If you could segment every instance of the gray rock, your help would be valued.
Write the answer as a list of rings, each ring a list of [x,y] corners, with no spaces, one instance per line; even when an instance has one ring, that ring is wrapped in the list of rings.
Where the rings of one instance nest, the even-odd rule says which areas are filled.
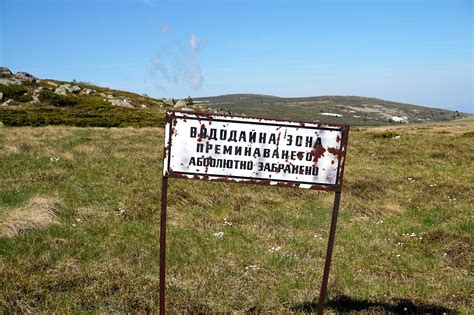
[[[96,94],[96,91],[92,89],[87,88],[83,89],[80,93],[81,94],[91,95],[92,94]]]
[[[172,98],[168,99],[163,99],[163,103],[166,105],[173,106],[175,105],[175,100]]]
[[[68,92],[67,88],[63,85],[55,89],[54,93],[60,95],[66,95]]]
[[[22,81],[14,77],[10,77],[12,78],[0,78],[0,85],[18,85],[22,84]]]
[[[106,97],[106,94],[101,92],[99,93],[97,93],[97,95],[102,97]]]
[[[187,106],[187,104],[185,100],[178,100],[174,106],[175,107],[183,107]]]
[[[26,72],[17,72],[15,75],[15,77],[21,80],[31,81],[33,82],[37,80],[37,78],[30,74]]]
[[[3,98],[3,94],[4,93],[0,92],[0,102],[2,102]]]
[[[134,108],[134,107],[130,102],[128,99],[109,99],[109,102],[114,106],[116,106],[128,108]]]
[[[58,87],[59,85],[54,82],[48,81],[46,81],[46,85],[47,84],[54,87]]]
[[[79,86],[67,84],[64,84],[55,89],[55,93],[61,95],[72,94],[70,93],[78,94],[81,90],[81,88]]]
[[[4,66],[0,67],[0,78],[7,78],[12,76],[12,72],[6,67],[2,67]]]
[[[9,99],[7,100],[1,104],[0,105],[1,106],[8,106],[12,101],[13,100]]]
[[[70,93],[77,94],[81,91],[81,87],[74,85],[72,86],[70,86],[68,90]]]
[[[140,107],[143,108],[147,108],[147,105],[145,104],[141,104]]]

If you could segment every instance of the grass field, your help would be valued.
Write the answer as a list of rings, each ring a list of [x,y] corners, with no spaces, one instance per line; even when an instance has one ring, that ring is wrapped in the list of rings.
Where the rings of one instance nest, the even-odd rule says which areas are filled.
[[[0,313],[29,312],[61,313],[90,311],[113,312],[158,311],[159,215],[163,133],[160,128],[118,129],[62,127],[20,128],[2,127],[0,131]],[[352,129],[350,134],[345,178],[329,288],[327,307],[333,311],[428,312],[474,312],[473,250],[474,158],[474,120],[466,120],[442,124]],[[310,312],[316,308],[330,222],[333,193],[249,185],[169,179],[167,275],[167,307],[172,312]]]

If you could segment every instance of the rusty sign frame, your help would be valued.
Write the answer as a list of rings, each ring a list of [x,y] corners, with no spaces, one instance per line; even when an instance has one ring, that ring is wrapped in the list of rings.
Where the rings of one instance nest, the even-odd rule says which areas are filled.
[[[295,188],[303,188],[335,192],[333,208],[322,282],[318,304],[318,314],[323,314],[323,308],[326,294],[335,236],[337,220],[342,189],[344,170],[348,140],[349,125],[329,124],[319,122],[299,121],[232,115],[201,113],[190,111],[167,110],[166,115],[164,155],[164,162],[162,178],[162,186],[160,224],[160,281],[159,285],[160,297],[160,314],[165,314],[165,270],[166,248],[166,221],[168,177],[224,182],[250,183],[264,185],[279,186]],[[270,125],[284,127],[337,131],[341,132],[341,138],[337,140],[340,146],[334,149],[338,158],[336,179],[335,184],[294,181],[250,177],[239,178],[233,175],[227,176],[216,174],[200,173],[173,171],[170,167],[173,129],[177,122],[177,114],[185,123],[187,119],[195,119],[208,122],[217,121],[226,121],[232,123],[242,123],[242,120],[254,120],[250,122],[243,122],[258,125]],[[239,121],[232,121],[232,119],[242,119]]]

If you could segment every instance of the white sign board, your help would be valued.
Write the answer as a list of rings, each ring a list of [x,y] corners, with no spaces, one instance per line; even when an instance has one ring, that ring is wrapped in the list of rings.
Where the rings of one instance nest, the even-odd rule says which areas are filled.
[[[348,132],[348,126],[317,123],[297,122],[235,116],[200,114],[192,112],[168,111],[165,132],[164,176],[180,177],[222,181],[250,182],[273,185],[330,190],[339,190],[341,186]]]

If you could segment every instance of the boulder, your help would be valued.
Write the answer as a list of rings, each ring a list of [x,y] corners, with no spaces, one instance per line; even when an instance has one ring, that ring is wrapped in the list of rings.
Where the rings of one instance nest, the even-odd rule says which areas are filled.
[[[0,78],[0,85],[21,85],[22,83],[22,81],[14,77],[9,77],[11,78]]]
[[[114,106],[116,106],[128,108],[134,108],[134,107],[130,102],[128,99],[109,99],[109,102]]]
[[[46,85],[47,84],[54,87],[58,87],[59,85],[54,82],[48,81],[46,81]]]
[[[175,107],[183,107],[187,106],[187,104],[185,100],[178,100],[174,106]]]
[[[81,94],[91,95],[92,94],[96,94],[96,91],[92,89],[87,88],[83,89],[80,93]]]
[[[8,78],[12,76],[12,72],[6,67],[2,66],[1,68],[0,66],[0,78]]]
[[[15,75],[15,77],[21,80],[31,81],[33,82],[37,80],[37,78],[30,74],[26,72],[17,72]]]
[[[81,90],[81,88],[79,86],[67,84],[64,84],[55,89],[55,93],[61,95],[72,94],[70,93],[78,94]]]
[[[168,99],[163,99],[163,103],[166,105],[173,106],[175,105],[175,100],[172,98]]]
[[[39,101],[40,103],[39,96],[41,92],[44,88],[43,87],[39,87],[34,90],[32,95],[32,99],[31,103],[39,103]]]
[[[9,99],[4,102],[0,104],[0,106],[8,106],[9,104],[10,103],[14,100],[11,99]]]
[[[147,108],[147,105],[145,104],[141,104],[140,107],[143,108]]]
[[[2,102],[3,98],[3,94],[4,93],[0,92],[0,102]]]
[[[55,89],[54,93],[60,95],[66,95],[68,92],[67,88],[63,85]]]
[[[76,85],[71,85],[73,86],[70,86],[68,90],[70,93],[77,94],[81,91],[81,87],[80,87]]]

